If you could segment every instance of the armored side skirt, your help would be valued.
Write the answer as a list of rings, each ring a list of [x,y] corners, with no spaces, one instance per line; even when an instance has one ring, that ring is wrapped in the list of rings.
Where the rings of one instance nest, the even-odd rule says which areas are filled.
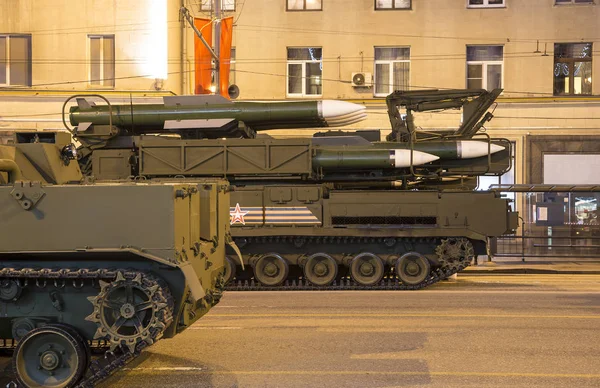
[[[124,183],[84,185],[46,185],[18,182],[11,186],[0,186],[0,279],[14,279],[15,290],[19,291],[15,300],[0,300],[0,310],[5,309],[3,317],[16,318],[23,316],[22,305],[27,307],[29,316],[61,323],[61,317],[74,325],[87,337],[91,339],[96,329],[96,324],[83,320],[92,310],[92,304],[80,295],[96,295],[98,284],[110,271],[133,270],[151,275],[165,284],[173,297],[174,324],[165,331],[165,336],[171,336],[201,316],[211,305],[215,283],[223,271],[226,219],[228,204],[226,192],[227,182],[219,180],[209,180],[186,183],[156,183],[148,184]],[[5,326],[0,324],[0,338],[6,338]]]

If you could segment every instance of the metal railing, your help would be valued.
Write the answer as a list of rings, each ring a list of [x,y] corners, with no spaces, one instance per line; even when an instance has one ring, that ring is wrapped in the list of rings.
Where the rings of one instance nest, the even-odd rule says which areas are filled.
[[[596,258],[600,257],[600,237],[596,236],[544,236],[508,235],[497,238],[496,243],[496,257],[521,257],[524,262],[526,258],[562,257],[585,258]]]

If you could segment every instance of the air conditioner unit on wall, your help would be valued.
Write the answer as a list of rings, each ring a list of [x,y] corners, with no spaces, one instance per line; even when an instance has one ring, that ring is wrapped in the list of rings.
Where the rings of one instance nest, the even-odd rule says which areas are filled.
[[[372,75],[371,73],[363,72],[354,72],[353,74],[352,72],[351,85],[354,87],[371,87],[372,85]]]

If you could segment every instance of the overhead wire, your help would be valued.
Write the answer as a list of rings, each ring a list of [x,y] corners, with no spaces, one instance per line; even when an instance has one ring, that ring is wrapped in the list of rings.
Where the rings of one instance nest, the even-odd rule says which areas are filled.
[[[474,41],[485,41],[503,43],[547,43],[556,42],[554,38],[498,36],[494,37],[456,36],[446,34],[442,35],[427,35],[409,34],[386,31],[382,32],[375,32],[371,29],[364,30],[340,30],[291,27],[283,25],[245,24],[236,24],[236,28],[248,31],[286,32],[294,33],[345,36],[351,35],[370,36],[376,36],[417,39],[432,39]],[[106,29],[117,32],[130,31],[143,31],[152,30],[155,25],[152,21],[146,22],[101,24],[103,25],[90,25],[31,30],[14,34],[21,35],[26,34],[45,35],[78,34],[91,34]],[[600,37],[589,38],[575,37],[568,40],[587,42],[600,42]],[[237,17],[234,23],[238,21],[244,10],[246,0],[241,3],[240,11],[232,11],[222,10],[226,13],[235,13]],[[177,20],[166,20],[166,25],[172,25],[167,29],[179,29],[181,21]],[[148,26],[148,29],[139,29],[144,26]],[[199,7],[200,13],[206,13]],[[194,2],[195,6],[202,2]]]
[[[41,87],[67,85],[80,84],[89,84],[94,82],[98,82],[112,80],[120,80],[146,78],[151,79],[156,78],[150,74],[142,74],[140,75],[136,75],[117,77],[109,77],[89,80],[91,79],[69,81],[65,81],[44,83],[32,84],[31,87]],[[301,77],[285,74],[280,74],[276,73],[241,70],[236,68],[230,70],[233,72],[267,76],[285,78],[300,78],[304,79],[307,77]],[[548,96],[557,97],[552,93],[529,91],[513,91],[504,89],[504,92],[511,94],[522,94],[530,96]],[[450,90],[456,88],[425,85],[409,85],[409,89],[415,89],[419,88],[424,89]],[[320,79],[324,82],[331,82],[348,84],[351,82],[338,79],[322,78]],[[179,75],[194,72],[194,70],[188,70],[183,72],[179,71],[168,72],[167,75]],[[394,86],[394,84],[382,83],[381,86]]]
[[[418,61],[439,60],[443,59],[448,60],[456,60],[467,61],[467,54],[458,53],[450,54],[432,54],[412,55],[407,59],[377,59],[373,56],[361,57],[324,57],[320,60],[316,60],[311,62],[334,63],[351,63],[360,62],[364,60],[374,61],[395,62],[407,62]],[[9,63],[47,65],[53,65],[58,64],[65,65],[74,64],[106,63],[108,61],[91,61],[88,59],[83,59],[71,58],[67,59],[59,58],[37,58],[30,61],[26,60],[13,60]],[[295,60],[284,58],[236,58],[236,64],[276,64],[287,63]],[[514,53],[506,53],[501,60],[497,60],[500,62],[506,59],[535,58],[543,58],[544,56],[536,53],[522,52],[516,52]],[[117,64],[139,64],[148,63],[148,59],[143,57],[134,57],[123,59],[116,59],[109,62]],[[182,62],[179,58],[171,58],[166,60],[168,64],[178,64]],[[195,64],[200,63],[192,59],[191,62]],[[600,54],[600,51],[592,51],[596,54]],[[311,60],[303,60],[309,62]]]
[[[381,33],[370,30],[338,30],[316,29],[269,25],[237,24],[236,27],[246,31],[262,31],[266,30],[274,33],[285,32],[306,34],[311,33],[323,35],[331,35],[346,36],[350,35],[371,36],[376,36],[418,39],[439,39],[446,40],[450,39],[468,41],[485,41],[501,43],[549,43],[557,41],[553,38],[541,38],[537,37],[527,38],[517,38],[505,36],[491,37],[458,36],[448,35],[424,35],[396,33],[387,31]],[[98,30],[109,29],[109,31],[121,32],[128,31],[145,31],[152,30],[155,25],[151,22],[138,22],[136,23],[118,23],[99,25],[91,25],[68,27],[34,30],[30,30],[23,32],[13,33],[16,35],[47,35],[80,34],[91,34],[98,33]],[[578,37],[565,40],[583,42],[600,42],[600,37],[594,38],[589,38]],[[166,20],[167,25],[172,25],[167,29],[180,29],[180,20]],[[242,14],[246,0],[242,4],[236,22]],[[139,26],[149,26],[145,29],[140,29]],[[0,35],[12,35],[4,33]]]
[[[434,39],[474,40],[472,36],[467,37],[446,35],[442,36],[432,35],[422,35],[391,33],[387,32],[383,33],[371,32],[318,29],[296,28],[290,27],[246,24],[248,25],[237,25],[238,29],[248,28],[258,30],[272,30],[276,32],[285,31],[295,33],[344,34],[356,34],[377,36]],[[67,27],[49,30],[34,30],[30,33],[41,34],[46,33],[55,35],[63,33],[87,33],[83,30],[108,28],[113,31],[119,28],[138,27],[153,24],[141,22],[139,23],[115,23],[107,25],[72,27]],[[30,86],[37,87],[67,85],[107,80],[119,80],[141,78],[155,78],[150,75],[133,75],[120,77],[104,78],[97,80],[66,81],[36,84]],[[445,54],[429,54],[413,55],[409,58],[409,62],[416,61],[438,60],[442,59],[449,60],[466,60],[466,55],[462,53],[449,53]],[[89,64],[89,60],[81,59],[72,59],[47,58],[31,60],[31,63],[37,65],[72,65]],[[247,64],[272,64],[287,63],[289,59],[283,58],[236,58],[236,66]],[[325,63],[352,63],[364,60],[364,57],[323,57],[320,62]],[[503,58],[529,58],[542,57],[542,53],[518,52],[503,52]],[[533,38],[521,39],[503,37],[499,38],[486,37],[481,39],[491,39],[496,41],[517,42],[545,42],[544,39]],[[114,60],[115,65],[142,64],[149,62],[146,58],[134,58]],[[232,69],[233,72],[279,77],[294,77],[290,75],[237,69]],[[550,93],[527,91],[511,91],[505,90],[506,93],[537,95],[555,95]],[[335,82],[349,84],[350,81],[322,78],[323,82]],[[167,25],[177,23],[177,26],[168,28],[180,28],[180,20],[167,20]],[[411,85],[410,88],[445,89],[438,87]],[[182,60],[176,59],[168,59],[167,64],[180,64]],[[236,21],[240,18],[243,12],[246,0],[241,5]],[[586,42],[600,41],[595,39],[586,39]],[[366,57],[367,60],[375,60],[375,57]],[[167,74],[182,74],[180,71]],[[139,27],[133,31],[140,31]],[[592,51],[596,54],[600,51]],[[196,64],[196,60],[191,62]]]

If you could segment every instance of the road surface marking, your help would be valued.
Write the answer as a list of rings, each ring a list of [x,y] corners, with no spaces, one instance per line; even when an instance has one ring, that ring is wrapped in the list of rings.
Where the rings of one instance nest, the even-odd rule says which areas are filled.
[[[210,314],[209,317],[230,318],[273,318],[282,317],[289,318],[293,317],[300,318],[346,318],[350,317],[365,318],[418,318],[422,317],[453,318],[519,318],[554,319],[600,319],[600,315],[541,315],[497,314],[446,314],[410,313],[402,314],[392,313],[388,314],[374,313],[300,313],[288,312],[290,313],[244,314]]]
[[[355,327],[320,327],[316,329],[317,332],[336,333],[415,333],[419,332],[426,333],[453,333],[457,331],[457,328],[419,328],[411,327],[407,328],[401,327],[380,327],[382,328],[357,326]]]
[[[184,372],[191,371],[198,372],[200,371],[205,372],[207,368],[193,367],[138,367],[130,368],[126,367],[121,370],[128,371],[162,371],[167,372],[171,371]]]
[[[451,376],[474,377],[513,377],[536,378],[575,378],[600,379],[600,374],[569,374],[547,373],[530,373],[508,372],[482,372],[426,371],[422,372],[414,371],[376,371],[372,370],[356,371],[320,371],[300,370],[296,371],[292,370],[276,371],[230,371],[208,370],[201,368],[187,367],[136,367],[134,368],[123,368],[129,372],[145,372],[149,371],[176,372],[191,372],[202,375],[303,375],[314,376],[337,375],[359,376],[363,375],[368,376],[377,375],[400,376]]]

